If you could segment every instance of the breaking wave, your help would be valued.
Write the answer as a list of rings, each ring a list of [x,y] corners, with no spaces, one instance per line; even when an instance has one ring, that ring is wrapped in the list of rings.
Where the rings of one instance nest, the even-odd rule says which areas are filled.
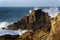
[[[6,22],[0,22],[0,29],[4,28],[8,28],[6,27],[12,23]]]
[[[41,8],[35,7],[33,10],[37,10]],[[30,13],[33,11],[31,10],[29,10],[29,14]]]
[[[58,13],[60,13],[59,9],[56,7],[52,7],[50,8],[46,9],[48,8],[44,9],[43,10],[43,11],[48,12],[51,17],[53,17],[57,16]]]
[[[7,26],[12,24],[13,23],[5,22],[0,22],[0,36],[8,34],[13,35],[21,35],[29,30],[20,30],[22,29],[14,30],[6,30],[7,28]],[[6,28],[6,29],[3,30],[2,28]]]
[[[59,9],[57,8],[59,7],[51,7],[49,8],[45,8],[41,9],[45,12],[48,12],[49,14],[49,16],[53,17],[57,16],[58,13],[60,13]],[[34,8],[33,10],[37,10],[42,8]],[[30,13],[33,11],[31,10],[29,10],[29,14]]]

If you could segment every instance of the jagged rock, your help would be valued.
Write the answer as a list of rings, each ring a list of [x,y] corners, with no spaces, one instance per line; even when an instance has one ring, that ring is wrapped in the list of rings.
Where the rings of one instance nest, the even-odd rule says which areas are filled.
[[[50,32],[46,31],[41,29],[42,30],[39,29],[35,31],[29,32],[29,31],[25,33],[25,34],[20,36],[21,40],[60,40],[59,36],[60,38],[60,24],[59,26],[60,22],[60,15],[59,13],[56,17],[51,19],[51,26],[52,26],[50,30]],[[41,25],[42,25],[42,24],[41,23]],[[21,36],[22,36],[22,37],[21,38]]]
[[[26,16],[22,18],[22,19],[17,22],[16,22],[13,24],[8,26],[8,29],[12,29],[15,30],[19,28],[22,29],[26,30],[25,29],[31,30],[30,29],[36,30],[39,29],[42,29],[47,30],[48,29],[49,30],[51,26],[50,23],[50,16],[48,15],[49,14],[44,12],[40,9],[36,10],[32,10],[32,12],[28,15],[30,16]],[[45,28],[46,28],[47,29],[45,29]]]
[[[22,35],[17,37],[18,38],[14,37],[15,38],[17,38],[12,40],[60,40],[60,12],[56,17],[50,18],[50,15],[49,17],[48,12],[44,12],[40,9],[37,10],[32,10],[32,12],[28,15],[30,16],[26,16],[22,18],[22,19],[17,22],[16,22],[13,24],[8,26],[8,29],[17,30],[19,28],[23,30],[27,29],[28,31],[23,34]],[[4,35],[3,38],[5,37]],[[0,36],[0,38],[1,38],[1,37]]]
[[[32,40],[33,35],[34,31],[33,30],[29,30],[29,31],[25,33],[18,38],[21,40]]]
[[[30,16],[26,16],[22,18],[22,19],[17,22],[16,22],[13,24],[8,26],[8,29],[15,30],[19,29],[19,28],[23,30],[27,29],[29,31],[25,33],[17,38],[16,40],[46,40],[48,35],[49,35],[50,29],[51,28],[50,17],[47,12],[44,12],[40,9],[36,10],[32,10],[32,12],[28,15]]]
[[[35,31],[31,30],[30,30],[19,37],[20,40],[46,40],[48,36],[49,32],[42,30],[39,29]]]
[[[51,31],[53,33],[57,32],[56,33],[60,30],[60,14],[59,14],[51,20],[51,26],[52,24]]]
[[[57,16],[51,19],[51,23],[52,27],[51,25],[51,30],[49,35],[47,39],[48,40],[60,40],[59,36],[60,38],[60,12]]]

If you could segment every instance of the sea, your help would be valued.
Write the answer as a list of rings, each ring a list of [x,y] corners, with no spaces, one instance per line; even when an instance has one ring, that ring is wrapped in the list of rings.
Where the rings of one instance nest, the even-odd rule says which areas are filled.
[[[12,23],[16,22],[25,16],[29,15],[30,13],[30,11],[38,9],[38,8],[41,9],[46,12],[49,12],[49,15],[52,17],[56,16],[58,13],[59,11],[60,13],[60,7],[37,7],[39,8],[35,7],[0,7],[0,29],[4,27],[6,27],[11,24],[14,24]]]

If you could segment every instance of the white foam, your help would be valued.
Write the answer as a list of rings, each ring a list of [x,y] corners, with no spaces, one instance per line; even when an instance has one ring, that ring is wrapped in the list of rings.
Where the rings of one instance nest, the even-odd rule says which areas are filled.
[[[21,30],[21,29],[16,32],[20,35],[21,35],[28,31],[29,30]]]
[[[26,32],[28,31],[26,30],[0,30],[0,36],[7,35],[7,34],[12,35],[21,35]]]
[[[36,7],[33,9],[34,10],[38,10],[40,8]],[[29,10],[29,14],[30,13],[33,11],[31,10]]]
[[[44,8],[46,9],[43,9],[43,11],[48,12],[51,17],[53,17],[57,16],[58,12],[59,14],[59,9],[56,7],[52,7],[48,9]]]
[[[33,12],[31,11],[33,10],[29,10],[29,13]]]
[[[11,24],[7,22],[0,22],[0,29],[5,28],[7,28],[8,24],[9,25]]]
[[[6,31],[8,25],[13,24],[10,22],[11,23],[7,22],[0,22],[0,36],[8,34],[11,35],[21,35],[26,32],[28,31],[26,30],[20,30],[22,29],[14,30],[7,30]],[[6,29],[3,30],[2,28],[6,28]]]
[[[38,10],[40,8],[36,7],[35,6],[34,10]]]
[[[53,17],[57,16],[58,13],[60,13],[59,9],[56,7],[49,7],[51,8],[47,8],[41,9],[45,12],[48,12],[49,14],[49,16]],[[41,8],[35,7],[33,10],[37,10]],[[29,10],[29,14],[30,13],[33,11],[31,10]]]

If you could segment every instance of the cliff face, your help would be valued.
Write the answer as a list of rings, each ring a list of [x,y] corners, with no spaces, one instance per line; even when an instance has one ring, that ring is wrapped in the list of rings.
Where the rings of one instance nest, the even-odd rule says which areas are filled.
[[[60,40],[60,13],[55,17],[54,18],[50,18],[50,17],[47,12],[44,12],[40,9],[36,10],[32,10],[32,12],[28,15],[30,16],[26,16],[22,18],[22,19],[17,22],[16,22],[13,24],[8,26],[8,29],[17,30],[19,28],[23,30],[27,29],[28,31],[23,34],[22,35],[17,37],[16,40]],[[9,37],[14,40],[15,40],[15,36],[14,38]]]
[[[18,39],[23,40],[46,40],[49,34],[49,32],[38,29],[38,30],[35,31],[31,30],[30,30],[19,37]]]
[[[50,16],[48,15],[49,14],[44,12],[40,9],[37,10],[32,10],[32,12],[28,15],[30,16],[26,16],[22,18],[22,19],[17,22],[16,22],[13,24],[8,26],[8,29],[13,29],[14,30],[20,28],[21,29],[25,29],[23,30],[27,29],[30,30],[31,29],[35,30],[39,29],[43,29],[46,30],[46,32],[48,28],[48,31],[51,25],[50,24]],[[47,29],[45,29],[45,28],[46,28]]]
[[[59,36],[60,38],[60,12],[57,16],[51,19],[51,30],[48,38],[46,39],[49,40],[60,40]]]
[[[17,38],[16,40],[46,40],[49,34],[51,26],[50,17],[47,12],[44,12],[40,9],[36,10],[32,10],[32,12],[28,15],[30,16],[26,16],[22,18],[22,19],[17,22],[16,22],[13,24],[8,26],[8,29],[15,30],[19,29],[19,28],[23,30],[27,29],[29,31],[25,33]]]
[[[51,29],[50,29],[50,32],[49,31],[46,31],[42,29],[38,29],[36,31],[30,30],[19,37],[18,39],[20,39],[20,40],[60,40],[60,13],[55,17],[54,18],[51,18],[50,22],[51,21]],[[48,18],[48,17],[47,17]],[[42,23],[43,23],[43,22]],[[47,22],[48,23],[48,22]],[[44,27],[45,27],[45,26]],[[46,28],[45,29],[46,29]]]

